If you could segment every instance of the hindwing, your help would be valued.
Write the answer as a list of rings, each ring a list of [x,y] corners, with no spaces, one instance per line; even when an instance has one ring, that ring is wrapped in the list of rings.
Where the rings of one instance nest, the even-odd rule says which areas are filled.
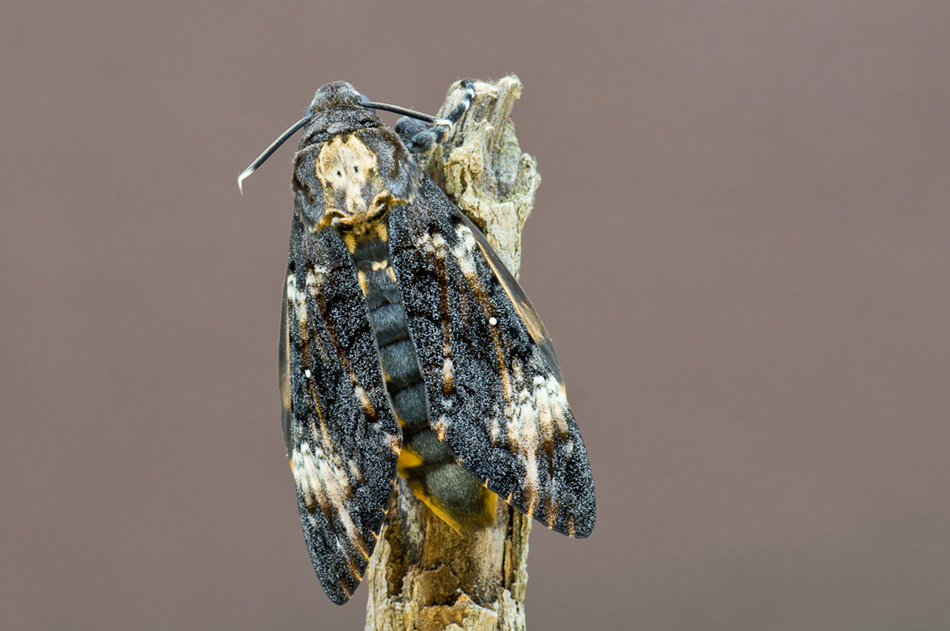
[[[555,530],[576,537],[587,537],[593,529],[596,509],[592,478],[586,450],[567,401],[557,360],[545,329],[523,291],[495,254],[484,236],[427,176],[420,180],[420,194],[412,203],[393,209],[390,221],[390,243],[393,265],[401,290],[407,321],[419,358],[426,386],[431,426],[459,463],[507,502]]]
[[[333,230],[308,231],[295,214],[284,294],[280,365],[284,431],[297,489],[299,512],[314,568],[328,596],[338,605],[347,601],[362,579],[376,543],[394,487],[401,434],[388,401],[368,313],[348,251]]]

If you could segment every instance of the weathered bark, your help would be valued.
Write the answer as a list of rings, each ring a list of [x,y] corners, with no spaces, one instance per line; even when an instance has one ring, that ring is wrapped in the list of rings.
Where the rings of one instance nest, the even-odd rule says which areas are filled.
[[[526,563],[531,519],[500,501],[495,525],[470,538],[461,537],[419,501],[400,478],[394,501],[368,571],[369,596],[366,631],[463,631],[520,631],[525,629],[523,602],[527,579]],[[511,75],[494,83],[475,82],[476,96],[472,106],[443,143],[420,161],[422,167],[485,233],[499,255],[516,277],[520,266],[522,227],[533,205],[535,191],[540,181],[534,159],[520,151],[509,116],[515,100],[520,96],[521,82]],[[464,94],[455,83],[450,90],[439,115],[449,112]]]

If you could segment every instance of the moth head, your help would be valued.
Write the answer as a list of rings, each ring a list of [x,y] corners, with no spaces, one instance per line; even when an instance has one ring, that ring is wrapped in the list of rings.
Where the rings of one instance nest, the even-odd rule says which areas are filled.
[[[343,121],[333,120],[339,111],[330,111],[331,124],[341,130],[337,133],[320,136],[320,141],[301,146],[295,159],[294,187],[296,200],[296,211],[304,224],[313,230],[337,224],[346,226],[381,218],[395,205],[409,203],[414,197],[418,188],[419,172],[417,165],[396,134],[381,124],[352,129],[345,127]]]
[[[304,117],[276,140],[238,178],[239,187],[279,146],[300,129],[304,130],[294,161],[295,212],[311,231],[332,224],[334,220],[355,219],[362,220],[384,212],[393,205],[410,201],[415,194],[419,176],[418,166],[398,136],[380,121],[373,110],[382,109],[418,119],[434,125],[451,127],[450,122],[399,107],[370,101],[345,82],[339,81],[327,84],[318,90]]]

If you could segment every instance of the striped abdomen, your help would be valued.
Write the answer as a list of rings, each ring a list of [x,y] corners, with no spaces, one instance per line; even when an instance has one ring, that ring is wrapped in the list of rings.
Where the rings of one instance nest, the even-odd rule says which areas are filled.
[[[426,503],[436,514],[461,534],[469,534],[495,521],[496,496],[458,464],[447,447],[439,440],[430,426],[425,386],[418,358],[408,329],[404,308],[391,264],[387,242],[381,237],[387,230],[363,230],[360,238],[347,240],[369,311],[383,373],[391,403],[403,433],[403,444],[397,465],[398,471],[419,499]]]

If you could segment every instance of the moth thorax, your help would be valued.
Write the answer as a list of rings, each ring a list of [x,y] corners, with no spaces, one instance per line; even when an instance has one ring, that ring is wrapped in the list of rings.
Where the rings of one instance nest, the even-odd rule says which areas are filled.
[[[379,162],[377,154],[355,133],[335,137],[324,144],[315,163],[315,174],[323,187],[324,197],[324,221],[330,221],[335,219],[350,224],[359,223],[379,217],[388,207],[392,197],[379,173]]]

